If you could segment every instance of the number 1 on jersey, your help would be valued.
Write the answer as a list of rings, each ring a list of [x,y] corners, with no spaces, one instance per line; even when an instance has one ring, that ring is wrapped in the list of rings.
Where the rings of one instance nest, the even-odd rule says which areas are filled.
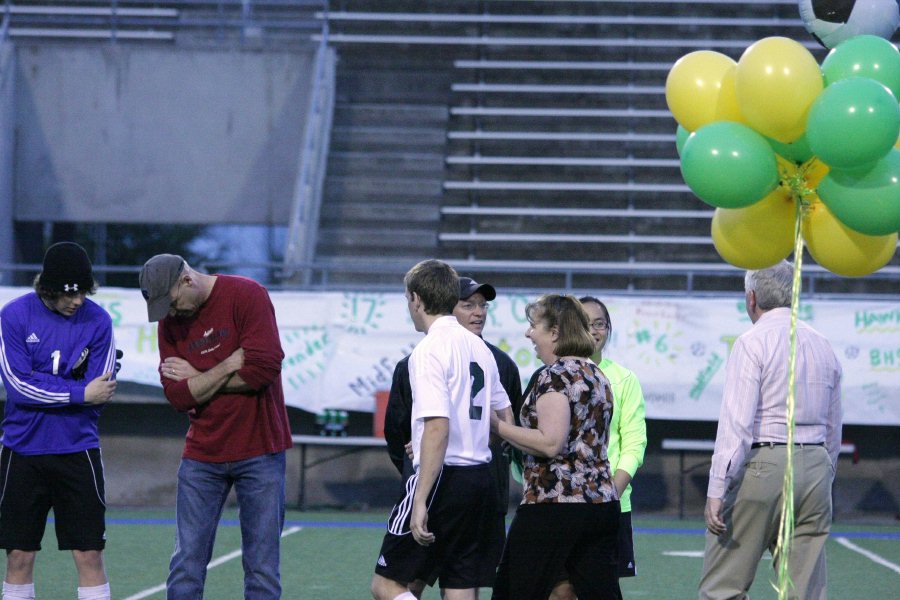
[[[470,362],[470,374],[472,381],[470,397],[469,418],[472,420],[481,420],[482,416],[482,407],[474,404],[475,397],[484,389],[484,372],[478,363],[474,362]]]

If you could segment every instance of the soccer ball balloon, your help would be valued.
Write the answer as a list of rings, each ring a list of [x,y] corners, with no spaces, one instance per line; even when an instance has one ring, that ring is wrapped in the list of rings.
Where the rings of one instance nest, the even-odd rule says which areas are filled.
[[[889,40],[900,24],[900,5],[897,0],[799,0],[800,16],[808,32],[826,48],[833,48],[841,42],[854,36],[866,34],[878,36]]]

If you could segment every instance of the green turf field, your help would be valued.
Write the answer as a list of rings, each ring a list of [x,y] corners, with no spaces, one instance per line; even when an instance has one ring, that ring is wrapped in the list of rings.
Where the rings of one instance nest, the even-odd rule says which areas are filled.
[[[288,512],[283,541],[282,578],[285,600],[363,600],[370,597],[368,587],[382,536],[386,513]],[[108,511],[108,543],[105,555],[114,600],[149,598],[158,600],[165,597],[163,588],[174,537],[173,512],[166,511]],[[634,523],[639,576],[621,582],[625,598],[682,599],[696,598],[696,585],[702,565],[703,536],[701,522],[636,518]],[[828,544],[829,598],[840,600],[885,600],[896,597],[900,584],[900,528],[837,523]],[[240,549],[240,535],[235,512],[228,512],[219,530],[212,568],[209,572],[205,597],[211,600],[236,600],[242,597]],[[58,552],[51,524],[47,532],[36,566],[36,590],[38,599],[60,600],[75,597],[76,580],[70,554]],[[776,599],[770,587],[771,560],[762,560],[751,595],[752,600]],[[428,590],[424,597],[433,600],[440,598],[437,590]],[[480,597],[490,598],[486,590]]]

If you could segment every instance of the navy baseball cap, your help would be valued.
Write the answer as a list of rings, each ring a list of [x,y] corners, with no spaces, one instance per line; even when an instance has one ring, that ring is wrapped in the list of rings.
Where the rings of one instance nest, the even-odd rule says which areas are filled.
[[[459,277],[459,299],[464,301],[476,293],[481,293],[487,301],[493,301],[496,297],[496,291],[490,284],[480,284],[471,278],[467,277]]]

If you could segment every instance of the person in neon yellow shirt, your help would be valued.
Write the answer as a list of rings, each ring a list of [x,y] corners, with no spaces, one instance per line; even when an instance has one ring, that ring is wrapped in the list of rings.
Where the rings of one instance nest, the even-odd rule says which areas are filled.
[[[610,424],[610,437],[607,456],[614,473],[614,482],[620,497],[621,513],[619,528],[619,577],[632,577],[636,575],[631,513],[631,480],[643,462],[647,441],[645,417],[645,403],[640,383],[633,372],[613,361],[603,357],[603,350],[612,332],[612,328],[608,310],[603,302],[592,296],[583,296],[580,300],[590,320],[591,331],[596,343],[596,350],[593,359],[610,382],[614,399],[614,409]],[[555,586],[549,600],[571,600],[575,598],[574,590],[568,580],[563,580]]]

